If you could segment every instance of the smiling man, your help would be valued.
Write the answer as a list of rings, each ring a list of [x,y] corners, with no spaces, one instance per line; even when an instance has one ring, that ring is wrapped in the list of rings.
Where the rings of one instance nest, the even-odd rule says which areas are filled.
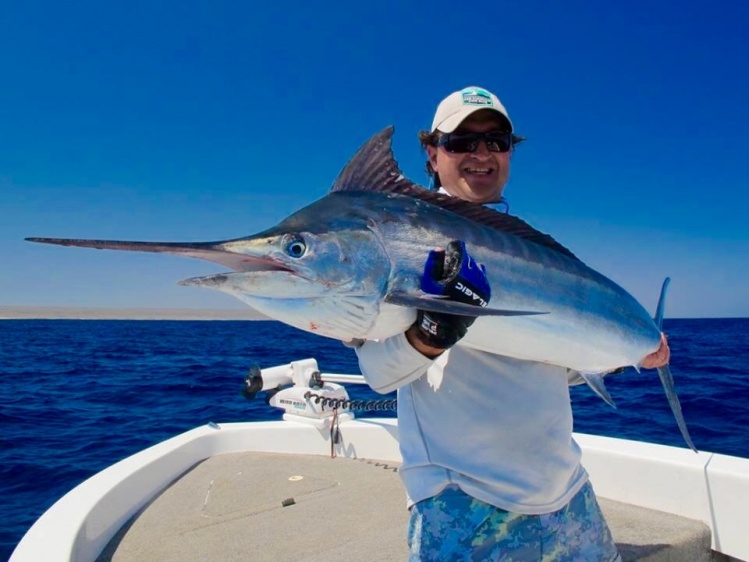
[[[411,512],[408,536],[411,560],[499,560],[534,561],[589,560],[613,562],[621,559],[582,465],[580,448],[572,437],[573,422],[569,391],[570,377],[566,368],[487,353],[455,345],[470,329],[473,318],[418,312],[417,320],[405,333],[378,341],[365,341],[357,350],[361,370],[373,390],[383,393],[398,389],[399,438],[403,461],[400,473],[407,490]],[[511,153],[522,137],[516,136],[507,111],[496,95],[474,86],[450,94],[438,105],[430,130],[418,134],[427,155],[426,167],[435,187],[454,197],[479,204],[499,203],[509,176]],[[501,291],[503,287],[489,287],[483,266],[474,262],[466,245],[456,240],[445,248],[433,250],[426,258],[421,290],[461,300],[466,286],[482,300],[478,304],[489,302],[492,290]],[[661,349],[642,362],[646,368],[668,363],[668,346],[664,339]]]

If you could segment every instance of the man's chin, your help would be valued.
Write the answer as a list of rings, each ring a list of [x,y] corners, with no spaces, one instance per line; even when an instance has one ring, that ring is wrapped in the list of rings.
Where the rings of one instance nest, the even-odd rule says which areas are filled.
[[[488,179],[482,182],[482,178],[476,178],[475,180],[471,179],[466,181],[469,190],[472,196],[471,199],[473,202],[482,203],[497,201],[501,198],[501,187],[498,186],[496,180]]]

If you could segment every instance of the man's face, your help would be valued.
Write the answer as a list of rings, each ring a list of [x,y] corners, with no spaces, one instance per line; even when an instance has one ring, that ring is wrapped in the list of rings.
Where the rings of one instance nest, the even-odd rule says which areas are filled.
[[[450,153],[442,146],[427,146],[427,153],[433,169],[438,174],[443,188],[450,194],[465,200],[480,204],[499,201],[509,175],[510,157],[511,151],[503,152],[490,152],[482,139],[473,153]],[[468,133],[505,132],[507,128],[494,111],[478,111],[465,119],[454,133]]]

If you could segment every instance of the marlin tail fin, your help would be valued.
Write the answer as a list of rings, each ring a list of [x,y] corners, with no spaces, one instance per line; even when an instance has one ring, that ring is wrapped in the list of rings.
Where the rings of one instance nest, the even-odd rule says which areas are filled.
[[[673,378],[668,365],[657,368],[659,376],[664,388],[670,406],[680,431],[686,443],[694,452],[698,452],[692,441],[683,416],[681,406],[675,388]],[[670,277],[665,277],[654,317],[654,321],[659,330],[662,330],[665,305],[665,298],[670,281]]]

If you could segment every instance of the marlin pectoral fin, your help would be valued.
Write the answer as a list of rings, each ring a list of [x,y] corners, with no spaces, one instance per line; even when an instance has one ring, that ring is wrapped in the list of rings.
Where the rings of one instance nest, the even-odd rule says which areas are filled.
[[[679,400],[675,390],[673,378],[668,365],[657,368],[658,373],[664,388],[671,408],[681,433],[686,443],[694,452],[698,452],[692,441],[683,416]]]
[[[592,374],[580,372],[578,373],[582,378],[595,393],[604,400],[607,404],[616,409],[617,408],[611,396],[605,386],[603,374]]]
[[[386,303],[412,308],[427,310],[433,312],[475,317],[488,316],[522,316],[547,314],[547,312],[497,309],[489,307],[483,307],[450,300],[436,296],[422,293],[416,294],[397,291],[393,291],[385,295],[384,299]]]

